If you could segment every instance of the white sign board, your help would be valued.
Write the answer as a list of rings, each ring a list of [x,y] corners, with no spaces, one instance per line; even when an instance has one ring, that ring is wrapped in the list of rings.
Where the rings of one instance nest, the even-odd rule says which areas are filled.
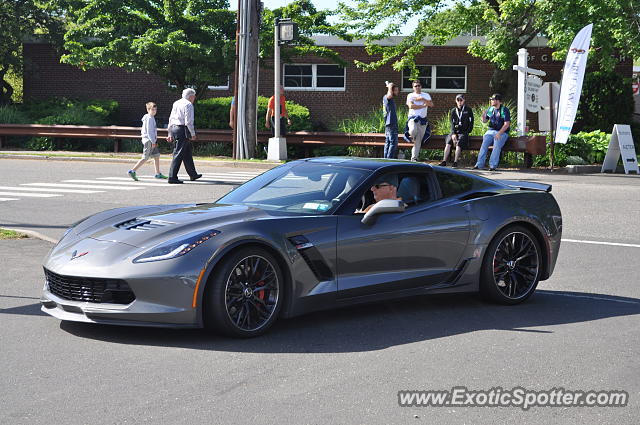
[[[555,117],[557,116],[559,95],[560,93],[560,84],[556,82],[545,82],[539,92],[539,101],[542,109],[538,113],[538,130],[548,132],[555,128]],[[554,115],[552,118],[552,110]]]
[[[530,113],[535,113],[540,111],[540,102],[539,91],[543,83],[542,79],[536,76],[528,75],[526,81],[526,108]]]
[[[638,174],[639,170],[631,130],[629,125],[615,124],[613,130],[608,148],[602,167],[601,172],[615,172],[619,158],[622,157],[625,174],[633,173]]]

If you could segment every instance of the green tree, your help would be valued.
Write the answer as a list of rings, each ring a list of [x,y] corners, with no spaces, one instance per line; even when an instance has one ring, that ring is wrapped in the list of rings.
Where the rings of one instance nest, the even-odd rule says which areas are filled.
[[[594,25],[589,63],[610,71],[616,63],[615,52],[630,57],[640,56],[640,0],[465,0],[453,2],[446,0],[358,0],[354,6],[340,5],[343,28],[357,33],[366,40],[368,53],[379,55],[379,59],[366,63],[358,62],[357,65],[367,70],[392,62],[395,70],[410,68],[416,75],[415,58],[423,49],[422,41],[429,37],[436,46],[462,34],[478,34],[484,36],[484,40],[474,39],[467,48],[470,54],[492,62],[497,67],[491,85],[494,90],[507,93],[509,85],[515,78],[510,66],[515,63],[517,50],[525,46],[538,35],[548,37],[556,59],[563,59],[575,34],[584,26],[590,23]],[[403,25],[412,17],[421,18],[412,33],[395,46],[382,46],[376,43],[384,37],[398,34]]]
[[[0,5],[0,105],[10,104],[14,90],[12,82],[16,77],[21,78],[23,70],[22,44],[24,40],[37,34],[41,38],[48,39],[57,44],[59,40],[61,21],[57,18],[58,14],[44,3],[33,0],[1,0]]]
[[[328,18],[336,13],[329,10],[318,10],[310,0],[296,0],[282,7],[272,10],[267,9],[263,10],[260,32],[260,55],[261,59],[272,57],[274,49],[274,18],[290,18],[299,25],[299,38],[294,44],[281,46],[281,57],[283,61],[287,61],[297,56],[302,56],[311,54],[320,57],[326,57],[339,64],[346,65],[345,61],[333,50],[323,46],[316,46],[312,38],[313,35],[333,35],[348,40],[352,38],[346,29],[329,23]]]
[[[144,71],[161,76],[180,89],[188,85],[193,87],[200,98],[209,85],[225,84],[234,67],[236,20],[235,12],[230,10],[228,0],[56,0],[67,10],[68,24],[64,46],[67,52],[62,58],[62,62],[78,66],[84,69],[113,66],[132,71]]]

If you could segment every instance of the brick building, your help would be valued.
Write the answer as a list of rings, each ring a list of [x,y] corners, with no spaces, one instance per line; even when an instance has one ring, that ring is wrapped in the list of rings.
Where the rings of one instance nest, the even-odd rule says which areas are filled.
[[[115,99],[120,103],[120,124],[137,125],[146,101],[155,100],[159,107],[159,123],[166,122],[172,103],[178,95],[170,89],[166,81],[155,75],[143,72],[129,72],[116,68],[108,68],[83,71],[76,67],[60,63],[59,56],[49,44],[31,42],[24,45],[26,67],[24,77],[24,99],[54,97]],[[341,69],[326,58],[302,57],[283,65],[282,73],[287,98],[308,107],[313,121],[320,129],[334,121],[355,116],[379,108],[381,99],[386,90],[384,84],[385,80],[402,84],[401,104],[411,86],[407,75],[392,68],[390,64],[373,71],[365,72],[351,65]],[[470,55],[465,51],[472,37],[459,37],[442,46],[425,45],[425,50],[416,57],[424,90],[432,95],[435,106],[429,113],[431,117],[438,117],[453,106],[456,93],[465,93],[469,105],[487,101],[490,94],[489,82],[495,67],[488,62]],[[530,67],[547,71],[546,81],[559,81],[564,61],[553,61],[545,39],[537,38],[528,47]],[[361,41],[347,42],[331,36],[317,36],[316,44],[332,48],[351,64],[353,60],[372,61]],[[273,91],[273,68],[260,68],[259,79],[259,95],[270,96]],[[231,96],[234,91],[230,83],[224,86],[210,88],[207,97]],[[632,77],[632,60],[622,60],[617,71]],[[385,43],[393,43],[398,40],[390,38]],[[536,119],[531,115],[532,123]]]

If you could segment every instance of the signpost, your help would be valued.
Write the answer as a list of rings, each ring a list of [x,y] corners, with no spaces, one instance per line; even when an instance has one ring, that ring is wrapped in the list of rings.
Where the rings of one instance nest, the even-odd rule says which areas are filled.
[[[518,65],[513,65],[513,70],[518,71],[518,90],[517,113],[517,126],[518,136],[522,136],[526,135],[527,129],[526,122],[527,100],[527,78],[528,74],[531,74],[539,76],[544,76],[547,74],[543,71],[527,67],[528,61],[527,50],[523,48],[519,49],[517,54],[518,58]],[[534,98],[537,98],[537,92],[541,85],[541,79],[539,84],[536,80],[532,89],[532,94],[535,89],[535,94]]]
[[[619,158],[622,156],[622,160],[625,172],[625,174],[633,173],[638,174],[639,170],[631,130],[629,125],[615,124],[613,130],[607,152],[604,159],[601,171],[602,173],[609,172],[615,172]]]

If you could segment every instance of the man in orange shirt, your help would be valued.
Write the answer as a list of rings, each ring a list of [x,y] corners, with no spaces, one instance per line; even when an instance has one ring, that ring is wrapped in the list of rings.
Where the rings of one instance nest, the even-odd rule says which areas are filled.
[[[287,128],[285,124],[291,125],[291,121],[288,114],[286,107],[284,92],[284,89],[281,85],[280,90],[280,136],[286,135]],[[268,106],[265,119],[265,125],[267,129],[271,128],[272,132],[272,136],[276,134],[274,129],[275,125],[274,119],[275,115],[275,96],[272,96],[268,102]]]

